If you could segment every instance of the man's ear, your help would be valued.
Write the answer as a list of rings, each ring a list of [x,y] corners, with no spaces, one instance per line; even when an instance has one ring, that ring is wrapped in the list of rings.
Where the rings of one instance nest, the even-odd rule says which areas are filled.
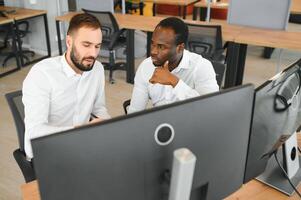
[[[177,46],[177,50],[176,48],[177,52],[178,53],[182,53],[184,51],[185,45],[186,44],[182,43],[178,45]]]
[[[71,48],[72,46],[72,40],[73,42],[72,37],[73,36],[67,35],[66,38],[66,43],[67,49]]]

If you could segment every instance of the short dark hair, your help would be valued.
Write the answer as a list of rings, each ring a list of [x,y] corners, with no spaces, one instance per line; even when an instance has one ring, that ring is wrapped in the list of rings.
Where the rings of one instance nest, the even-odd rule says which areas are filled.
[[[70,20],[69,27],[67,33],[67,35],[69,35],[73,33],[75,31],[83,27],[87,27],[89,28],[96,29],[101,28],[101,25],[98,19],[94,16],[90,14],[84,13],[80,14],[78,14],[72,17],[71,22]]]
[[[187,41],[188,35],[189,33],[187,25],[184,22],[184,21],[178,18],[174,17],[170,17],[163,19],[156,27],[156,28],[159,27],[166,28],[170,28],[174,31],[175,35],[176,35],[175,40],[176,45],[183,43],[185,44]]]

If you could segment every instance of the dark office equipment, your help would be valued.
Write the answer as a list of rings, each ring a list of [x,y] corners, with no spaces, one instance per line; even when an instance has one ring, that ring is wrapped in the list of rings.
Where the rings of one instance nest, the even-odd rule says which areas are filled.
[[[213,61],[210,63],[212,63],[214,70],[215,70],[217,83],[221,89],[222,82],[224,77],[224,73],[226,68],[226,65],[222,63]],[[123,105],[124,113],[127,114],[129,105],[130,105],[130,101],[132,100],[129,99],[125,101],[124,100]]]
[[[6,94],[5,96],[7,100],[10,109],[12,113],[13,117],[15,123],[18,136],[19,145],[19,149],[16,149],[13,153],[13,155],[21,170],[23,175],[26,182],[31,182],[29,181],[35,180],[35,175],[33,167],[32,162],[26,160],[26,157],[24,149],[24,135],[25,131],[24,118],[24,107],[22,101],[22,91],[16,91]]]
[[[224,62],[225,58],[223,55],[224,50],[222,42],[222,33],[221,26],[219,25],[206,25],[186,24],[188,25],[189,33],[187,44],[187,48],[192,52],[193,52],[197,53],[210,60],[222,62]]]
[[[285,135],[289,135],[295,132],[301,124],[301,96],[300,92],[301,70],[301,59],[300,59],[283,71],[257,88],[255,94],[255,101],[253,119],[250,138],[245,176],[245,183],[263,173],[267,174],[271,174],[275,173],[276,181],[282,184],[286,184],[286,188],[289,190],[288,194],[293,192],[293,190],[285,178],[278,166],[276,166],[274,158],[270,159],[270,155],[265,155],[271,151],[273,146]],[[292,181],[297,184],[301,177],[301,172],[299,169],[298,178]],[[280,149],[279,151],[280,155],[278,156],[282,157]],[[269,179],[275,179],[272,177]]]
[[[20,41],[20,42],[16,44],[20,44],[21,46],[19,47],[17,47],[19,52],[20,49],[22,52],[23,53],[18,55],[23,57],[20,59],[24,59],[28,62],[30,61],[29,57],[24,54],[30,54],[32,58],[35,54],[33,51],[27,50],[22,49],[22,39],[23,38],[29,33],[29,22],[27,21],[22,21],[18,22],[18,23],[18,30],[16,30],[16,23],[13,27],[15,30],[8,29],[8,30],[4,39],[4,48],[6,48],[8,46],[9,40],[13,40],[15,38],[11,38],[13,37],[12,31],[14,31],[17,35],[14,36],[16,37],[15,40],[17,41],[19,37]],[[2,64],[4,67],[5,65],[9,59],[16,57],[17,55],[16,51],[12,50],[14,51],[10,52],[4,60]]]
[[[119,29],[119,27],[115,18],[111,12],[99,11],[94,11],[83,9],[82,9],[84,12],[93,15],[99,20],[101,24],[102,34],[102,43],[101,47],[104,49],[109,50],[109,63],[103,63],[105,68],[105,69],[110,71],[109,75],[109,79],[110,83],[114,83],[115,82],[113,78],[113,71],[118,70],[125,70],[125,67],[126,63],[122,62],[116,63],[115,60],[116,60],[115,51],[119,48],[126,46],[126,39],[123,33],[124,33],[125,29]]]
[[[136,12],[138,8],[141,16],[142,14],[143,16],[143,12],[144,4],[142,0],[135,1],[131,0],[129,2],[129,0],[125,2],[126,9],[125,7],[125,9],[126,13],[130,13],[128,12],[132,11]]]
[[[254,95],[253,85],[246,85],[216,93],[183,101],[120,117],[90,126],[83,127],[39,138],[32,140],[35,170],[37,177],[42,200],[53,199],[103,199],[118,200],[122,199],[141,200],[167,199],[168,193],[172,161],[173,151],[184,146],[194,153],[197,158],[192,189],[191,200],[207,199],[212,200],[222,199],[239,188],[243,181]],[[165,123],[174,128],[174,137],[168,144],[160,145],[156,133]]]

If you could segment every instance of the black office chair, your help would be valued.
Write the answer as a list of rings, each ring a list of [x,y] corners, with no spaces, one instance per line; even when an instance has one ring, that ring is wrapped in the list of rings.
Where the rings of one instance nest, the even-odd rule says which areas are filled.
[[[29,22],[27,21],[20,21],[22,22],[18,22],[18,32],[16,30],[16,25],[13,26],[15,30],[14,30],[16,34],[19,34],[18,35],[21,41],[20,40],[21,47],[17,47],[19,51],[20,48],[22,52],[22,59],[24,59],[28,62],[30,61],[29,57],[26,55],[24,54],[30,54],[30,55],[32,58],[35,54],[35,52],[28,50],[26,50],[22,49],[22,43],[23,45],[22,38],[24,38],[29,32],[30,34],[29,27]],[[6,27],[8,28],[6,35],[4,39],[4,46],[1,48],[6,48],[8,45],[9,41],[15,39],[17,42],[17,35],[16,36],[16,38],[12,38],[12,31],[13,31],[10,26]],[[9,59],[16,57],[17,55],[15,51],[10,51],[7,56],[4,60],[2,64],[2,66],[6,66],[5,65]],[[18,43],[17,44],[18,46]],[[20,57],[20,54],[19,55]]]
[[[116,60],[115,51],[119,48],[126,46],[126,38],[123,34],[125,30],[126,29],[119,29],[119,27],[115,18],[111,12],[98,11],[94,11],[83,9],[82,9],[84,12],[93,15],[99,20],[101,24],[102,34],[103,35],[102,42],[102,48],[108,50],[109,50],[109,63],[103,63],[105,68],[105,69],[110,71],[109,76],[109,82],[113,84],[115,82],[113,78],[113,71],[118,70],[126,70],[126,64],[125,62],[121,62],[117,63],[114,61]]]
[[[191,24],[187,24],[189,30],[189,34],[187,44],[187,49],[188,49],[192,52],[194,52],[203,56],[203,57],[212,61],[225,62],[225,57],[223,54],[224,50],[222,42],[222,35],[221,26],[217,25],[203,25]]]
[[[129,1],[129,0],[125,2],[125,7],[126,7],[125,9],[126,13],[130,13],[130,11],[134,11],[136,14],[138,8],[140,12],[140,15],[143,15],[143,9],[145,5],[142,0],[133,0]]]
[[[24,135],[25,131],[24,118],[24,107],[22,101],[22,91],[14,91],[16,92],[12,92],[5,95],[7,101],[10,109],[12,113],[15,124],[17,131],[19,144],[19,148],[14,151],[13,154],[14,157],[21,170],[23,175],[26,182],[29,182],[35,180],[36,178],[32,162],[28,161],[26,158],[24,147]]]
[[[216,80],[219,87],[221,88],[221,87],[224,77],[226,66],[226,64],[214,61],[211,61],[212,64],[216,74]],[[130,104],[131,100],[129,99],[125,101],[124,100],[123,105],[124,113],[127,114],[128,112],[128,108]]]

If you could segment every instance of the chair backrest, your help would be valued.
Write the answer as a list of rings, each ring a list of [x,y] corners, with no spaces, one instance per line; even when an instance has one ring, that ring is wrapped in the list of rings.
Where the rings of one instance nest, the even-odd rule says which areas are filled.
[[[187,44],[187,48],[192,52],[194,52],[201,55],[206,58],[211,58],[214,54],[216,52],[222,49],[223,48],[222,43],[222,37],[221,26],[217,25],[203,25],[191,24],[187,24],[189,30],[189,34]]]
[[[223,63],[218,62],[214,61],[211,61],[212,64],[216,74],[216,79],[218,86],[219,84],[220,89],[223,81],[223,80],[226,67],[227,66]]]
[[[21,151],[24,152],[24,135],[25,131],[24,116],[24,106],[22,102],[22,91],[20,90],[18,91],[17,91],[5,94],[6,99],[8,103],[10,109],[12,113],[15,124],[17,130],[19,145]]]
[[[108,11],[112,13],[114,13],[114,1],[112,0],[76,0],[76,8],[79,12],[82,9],[92,10],[99,11]]]
[[[17,163],[21,170],[23,175],[26,182],[27,183],[32,181],[36,179],[34,168],[32,162],[28,161],[26,158],[24,147],[24,137],[25,131],[24,116],[24,106],[22,102],[22,91],[20,90],[21,91],[17,91],[6,94],[5,96],[13,116],[17,131],[19,143],[19,149],[16,149],[13,153],[13,155]]]
[[[110,41],[113,36],[116,32],[119,32],[119,27],[117,22],[114,16],[111,12],[105,11],[96,11],[84,9],[82,9],[84,12],[90,14],[94,16],[99,20],[101,24],[101,28],[103,36],[103,41]]]

